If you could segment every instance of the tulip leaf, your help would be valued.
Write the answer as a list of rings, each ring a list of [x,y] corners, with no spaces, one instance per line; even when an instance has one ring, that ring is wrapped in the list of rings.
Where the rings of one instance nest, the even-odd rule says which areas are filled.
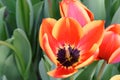
[[[24,73],[24,74],[28,74],[31,62],[32,57],[32,53],[31,46],[24,31],[20,29],[16,29],[13,34],[13,39],[14,37],[13,42],[13,46],[15,47],[17,54],[21,56],[23,63],[22,61],[23,65],[21,65],[25,68]],[[17,56],[16,59],[17,62],[19,67],[18,58]]]
[[[16,5],[16,15],[17,27],[23,29],[29,37],[31,35],[31,31],[33,26],[33,9],[31,8],[33,8],[31,3],[30,0],[17,0]]]
[[[76,78],[75,80],[80,80],[78,79],[85,80],[92,80],[93,76],[95,72],[96,68],[98,62],[95,62],[85,68]]]
[[[8,30],[8,36],[11,36],[13,32],[13,31],[16,27],[16,22],[15,15],[16,9],[15,11],[16,7],[16,0],[11,0],[13,1],[9,0],[1,0],[1,1],[4,7],[5,5],[6,7],[6,8],[4,16],[5,20],[4,18],[5,22],[5,24]]]
[[[59,6],[59,0],[44,0],[44,17],[52,17],[58,19],[60,18],[59,8],[58,4]]]
[[[118,63],[117,69],[119,72],[120,74],[120,64]]]
[[[43,1],[40,1],[40,2],[36,4],[32,7],[34,7],[34,14],[35,26],[36,28],[34,30],[36,29],[37,32],[39,29],[39,27],[43,17],[43,5],[44,5]],[[36,36],[35,34],[34,36]]]
[[[32,30],[32,35],[31,35],[33,39],[32,40],[32,45],[31,43],[33,51],[33,55],[36,55],[38,53],[39,55],[40,51],[39,53],[40,50],[43,51],[40,49],[36,47],[39,47],[38,38],[38,33],[41,21],[42,21],[43,15],[43,5],[44,5],[43,1],[39,1],[41,2],[37,3],[33,6],[34,10],[34,22],[35,20],[34,24],[34,28]],[[38,49],[39,49],[39,50],[35,50]],[[37,53],[36,54],[36,52],[37,52]],[[40,58],[40,57],[39,56],[39,58]]]
[[[1,0],[0,1],[0,9],[3,5],[3,4]]]
[[[103,75],[101,79],[102,80],[109,80],[111,77],[112,76],[116,74],[119,74],[118,70],[117,72],[117,67],[114,67],[116,66],[112,64],[108,64],[105,69],[103,73]]]
[[[42,14],[43,4],[44,4],[43,1],[39,1],[41,2],[37,3],[33,6],[34,8],[34,17],[36,21],[35,21],[37,25],[38,23],[41,18],[39,17],[43,17],[40,15]],[[39,23],[39,25],[40,25],[40,24]]]
[[[11,55],[6,59],[4,69],[4,74],[6,74],[6,77],[11,80],[21,79],[20,75],[16,66],[14,58],[14,55]],[[12,54],[13,54],[13,53],[12,52]]]
[[[47,73],[48,71],[55,69],[55,66],[46,55],[44,55],[44,59],[43,59],[46,67],[47,72],[46,72]],[[61,80],[59,77],[58,79],[49,76],[49,80]],[[48,76],[48,74],[46,74]],[[45,60],[44,59],[45,59]]]
[[[46,60],[46,63],[49,64],[49,69],[52,65],[53,68],[53,64],[49,58],[45,55],[43,55],[45,60]],[[45,54],[45,53],[44,52],[44,54]]]
[[[110,11],[111,11],[112,4],[112,0],[105,0],[105,4],[106,12],[106,27],[110,25],[112,19]]]
[[[5,7],[1,7],[3,8],[0,8],[0,40],[6,40],[7,38],[7,31],[5,26],[4,17],[4,13],[6,8]]]
[[[34,10],[34,14],[35,26],[38,31],[38,29],[39,27],[43,17],[43,7],[44,3],[45,2],[41,1],[40,2],[36,4],[33,6]]]
[[[44,17],[50,17],[49,6],[48,0],[44,0]]]
[[[0,76],[0,80],[8,80],[4,74],[1,78]]]
[[[105,5],[103,4],[105,4],[104,1],[105,0],[83,0],[83,3],[94,13],[95,19],[105,19],[106,17]]]
[[[2,72],[4,65],[5,61],[7,57],[10,53],[8,52],[10,52],[9,48],[8,48],[4,46],[0,46],[0,74],[2,74],[3,70]]]
[[[111,8],[111,12],[109,13],[111,13],[111,17],[113,17],[114,13],[116,12],[120,5],[120,0],[114,0],[114,1]]]
[[[9,0],[1,0],[4,5],[7,6],[8,10],[12,12],[15,12],[15,6],[16,0],[11,0],[13,1]]]
[[[8,78],[10,80],[15,80],[20,79],[20,75],[16,66],[15,60],[14,57],[14,52],[7,47],[5,46],[0,45],[0,76],[5,75],[7,79]],[[2,79],[3,79],[3,78],[2,77]]]
[[[59,3],[59,0],[51,0],[51,2],[52,6],[49,7],[50,13],[50,17],[52,17],[56,19],[59,19],[60,18],[59,5],[58,7]]]
[[[62,80],[59,78],[57,79],[49,76],[47,73],[49,71],[54,69],[55,67],[55,65],[50,61],[46,55],[44,55],[44,59],[41,59],[40,63],[39,64],[39,72],[42,79],[43,80]]]
[[[117,11],[115,13],[112,19],[112,23],[111,21],[112,25],[114,23],[120,23],[120,6]]]
[[[49,66],[47,65],[50,65],[46,63],[44,59],[41,59],[40,63],[39,64],[39,69],[40,75],[42,79],[43,80],[49,80],[50,79],[47,73],[49,70]]]
[[[4,5],[6,6],[9,11],[14,13],[15,11],[15,5],[16,7],[15,3],[16,5],[16,0],[1,0]]]
[[[38,0],[31,0],[32,4],[34,5],[42,1]]]
[[[5,23],[6,26],[8,31],[8,36],[11,36],[12,35],[14,30],[17,26],[16,25],[15,13],[8,12],[6,9]]]

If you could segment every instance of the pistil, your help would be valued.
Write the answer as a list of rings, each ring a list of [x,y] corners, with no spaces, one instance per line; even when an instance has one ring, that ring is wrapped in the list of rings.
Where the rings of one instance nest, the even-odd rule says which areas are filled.
[[[60,63],[61,64],[66,67],[70,67],[71,66],[75,63],[78,62],[79,57],[80,53],[80,50],[76,49],[78,48],[73,48],[69,45],[65,45],[65,47],[64,45],[62,49],[61,47],[58,51],[57,55],[57,59]]]

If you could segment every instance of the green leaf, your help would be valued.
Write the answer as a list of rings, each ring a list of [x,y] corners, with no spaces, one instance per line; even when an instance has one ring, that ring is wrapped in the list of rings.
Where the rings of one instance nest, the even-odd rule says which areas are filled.
[[[44,17],[53,17],[51,18],[59,19],[60,18],[59,5],[59,0],[44,0]]]
[[[4,71],[3,70],[4,65],[7,58],[10,54],[10,49],[4,46],[0,46],[0,75],[2,75]]]
[[[15,60],[14,59],[14,55],[10,55],[6,60],[4,68],[4,74],[6,74],[6,77],[11,80],[21,79],[20,75],[16,66]]]
[[[14,54],[13,53],[8,47],[4,46],[1,45],[0,48],[0,74],[1,76],[4,75],[10,80],[16,80],[20,79],[20,75],[16,66],[16,64],[14,58]]]
[[[76,78],[75,80],[80,80],[78,79],[85,80],[92,80],[93,76],[95,72],[96,68],[98,62],[95,62],[85,68]]]
[[[94,13],[95,19],[105,19],[106,17],[105,5],[104,0],[83,0],[83,3]]]
[[[10,12],[14,13],[15,11],[15,6],[16,0],[1,0],[2,2],[7,8]]]
[[[15,17],[16,19],[15,13],[9,12],[7,9],[5,12],[5,25],[7,28],[8,32],[8,36],[11,37],[15,28],[17,28],[16,21]]]
[[[40,2],[36,4],[32,7],[34,7],[34,18],[35,24],[35,28],[33,28],[34,32],[33,37],[34,35],[34,39],[38,39],[35,37],[39,37],[37,36],[39,29],[39,27],[43,17],[42,12],[43,14],[42,10],[43,12],[43,3],[44,5],[43,1],[40,1]],[[38,42],[36,40],[33,41]]]
[[[31,8],[33,8],[31,3],[30,0],[17,0],[16,5],[16,15],[17,27],[20,28],[25,31],[28,36],[32,35],[31,34],[31,32],[33,25],[33,9]]]
[[[112,20],[110,10],[111,12],[112,2],[114,1],[110,0],[106,0],[103,2],[105,2],[106,14],[106,28],[109,24],[110,26],[111,20]]]
[[[51,70],[55,69],[55,64],[53,64],[49,58],[45,55],[44,56],[44,60],[45,58],[44,62],[46,70],[46,73]],[[45,75],[49,76],[49,79],[50,80],[62,80],[60,78],[56,78],[58,79],[51,77],[47,74]],[[41,73],[42,73],[42,72],[41,71]],[[64,80],[64,79],[63,78],[63,80]]]
[[[46,64],[45,60],[41,59],[40,63],[39,64],[39,69],[40,75],[42,79],[43,80],[50,80],[50,79],[47,73],[49,70],[49,66],[48,65],[50,64]]]
[[[111,13],[111,18],[112,18],[115,12],[116,12],[120,5],[120,0],[115,0],[117,1],[114,0],[114,1],[111,8],[110,15]]]
[[[4,21],[5,19],[5,25],[8,30],[8,36],[12,37],[11,36],[12,34],[14,29],[16,28],[16,21],[15,17],[16,13],[15,15],[16,9],[16,0],[1,0],[3,6],[6,6],[5,14],[4,18],[5,17]]]
[[[35,25],[38,26],[39,25],[40,27],[40,22],[42,18],[42,17],[41,13],[42,15],[43,3],[44,5],[43,1],[40,1],[40,2],[36,4],[32,7],[34,7],[34,15]]]
[[[120,23],[120,6],[117,11],[115,13],[112,19],[112,20],[111,24],[116,23]]]
[[[38,3],[42,1],[40,0],[31,0],[33,6],[34,5]]]
[[[48,3],[48,0],[44,0],[44,17],[47,18],[45,17],[50,17],[49,6],[50,3]],[[51,2],[51,1],[50,0],[50,2]]]
[[[3,7],[1,8],[0,9],[0,40],[6,40],[7,38],[7,31],[5,26],[4,17],[5,9],[7,8]]]
[[[59,19],[60,17],[59,2],[59,0],[51,0],[51,7],[49,4],[50,17],[52,17],[56,19]]]
[[[3,5],[3,4],[1,0],[0,1],[0,9]]]
[[[103,75],[101,79],[102,80],[109,80],[111,77],[112,76],[116,74],[119,74],[119,72],[118,72],[116,67],[112,64],[108,64],[105,69],[103,73]]]
[[[30,74],[28,73],[30,68],[32,56],[32,53],[31,46],[24,31],[20,29],[16,29],[13,34],[13,38],[14,38],[13,42],[13,46],[16,48],[16,52],[20,55],[23,61],[22,64],[23,62],[23,66],[25,69],[26,70],[22,69],[24,70],[24,73],[22,73],[26,75]],[[17,60],[17,57],[16,58]],[[19,64],[18,65],[19,67]]]
[[[120,64],[118,62],[118,70],[120,73]]]
[[[5,75],[4,74],[1,78],[0,76],[0,80],[7,80],[7,79]]]
[[[15,11],[16,7],[16,0],[11,0],[13,1],[9,0],[1,0],[2,5],[6,7],[6,9],[4,15],[5,25],[8,31],[8,35],[10,38],[12,34],[14,29],[16,28],[16,22],[15,15],[16,9]]]
[[[31,42],[32,49],[34,58],[34,61],[36,65],[36,69],[37,69],[38,69],[38,65],[39,61],[42,56],[43,55],[39,53],[42,53],[42,49],[41,51],[39,44],[38,37],[39,34],[38,34],[41,22],[43,17],[44,17],[43,12],[43,8],[44,2],[43,1],[39,1],[41,2],[37,3],[33,6],[34,14],[34,28],[32,30],[31,39],[30,43]],[[37,71],[39,70],[37,70],[35,70]]]

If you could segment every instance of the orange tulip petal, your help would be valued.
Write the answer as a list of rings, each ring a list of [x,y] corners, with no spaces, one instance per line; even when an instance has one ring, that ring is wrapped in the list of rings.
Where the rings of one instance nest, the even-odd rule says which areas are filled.
[[[43,47],[45,52],[51,61],[57,65],[57,60],[56,56],[50,46],[49,40],[48,39],[48,35],[46,34],[45,33],[42,39],[43,41],[42,42],[44,43]]]
[[[60,13],[62,17],[66,17],[64,16],[68,17],[66,16],[67,14],[67,5],[65,5],[63,1],[59,3]]]
[[[111,56],[108,62],[109,63],[116,63],[120,62],[120,48],[119,48],[116,50],[115,51]]]
[[[109,26],[109,28],[108,26],[106,30],[108,31],[112,31],[115,32],[115,33],[120,35],[120,24],[113,24]]]
[[[53,70],[48,72],[48,76],[49,75],[56,78],[65,78],[70,76],[77,72],[77,70],[72,68],[67,68],[60,66],[57,67],[57,68]]]
[[[77,69],[88,65],[94,61],[95,61],[97,57],[99,52],[99,48],[97,44],[94,44],[90,50],[88,51],[84,51],[80,53],[80,58],[79,62],[75,68]]]
[[[99,58],[100,58],[104,59],[108,61],[110,57],[117,48],[120,47],[120,36],[119,35],[114,33],[115,32],[109,31],[107,33],[106,31],[102,42],[100,46]]]
[[[98,47],[101,43],[103,38],[104,28],[104,21],[100,20],[96,21],[93,21],[89,23],[84,27],[83,26],[84,33],[83,37],[80,41],[78,45],[78,47],[82,50],[83,49],[87,49],[85,50],[89,49],[88,50],[94,45],[92,44],[96,44],[94,43],[98,44]]]
[[[39,36],[40,34],[39,39],[41,48],[42,48],[44,51],[43,46],[42,38],[45,33],[50,34],[52,34],[52,30],[56,22],[56,20],[51,18],[46,18],[45,20],[44,18],[40,27]]]
[[[79,41],[82,35],[82,29],[78,22],[75,20],[71,18],[62,18],[58,20],[53,29],[52,33],[55,38],[61,43],[71,44],[75,44],[76,45]]]
[[[94,19],[92,12],[89,11],[91,10],[89,10],[80,2],[76,0],[77,1],[73,0],[63,0],[60,4],[60,12],[63,17],[73,17],[75,19],[83,26],[89,22]],[[90,19],[91,18],[93,19]]]

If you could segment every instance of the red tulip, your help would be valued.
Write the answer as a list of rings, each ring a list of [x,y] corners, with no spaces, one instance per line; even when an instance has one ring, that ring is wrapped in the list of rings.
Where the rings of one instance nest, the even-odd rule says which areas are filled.
[[[97,57],[98,53],[98,48],[100,44],[102,41],[103,34],[104,28],[104,21],[99,20],[97,21],[93,21],[88,24],[84,27],[82,28],[80,24],[75,20],[72,18],[68,18],[62,17],[64,18],[60,18],[57,22],[55,19],[49,18],[43,20],[41,25],[40,28],[40,33],[39,31],[40,37],[39,35],[40,44],[41,48],[45,51],[46,54],[53,63],[55,63],[56,67],[55,69],[47,73],[51,76],[57,78],[64,78],[69,76],[77,72],[78,68],[79,68],[83,67],[93,62],[96,57]]]
[[[59,7],[60,5],[60,12],[62,17],[71,17],[75,19],[83,26],[94,19],[94,16],[92,12],[85,6],[79,1],[77,0],[63,0],[61,1]]]
[[[108,63],[115,63],[120,62],[120,24],[114,24],[112,25],[111,25],[106,29],[104,37],[101,45],[100,46],[99,58],[102,59],[106,60]]]

